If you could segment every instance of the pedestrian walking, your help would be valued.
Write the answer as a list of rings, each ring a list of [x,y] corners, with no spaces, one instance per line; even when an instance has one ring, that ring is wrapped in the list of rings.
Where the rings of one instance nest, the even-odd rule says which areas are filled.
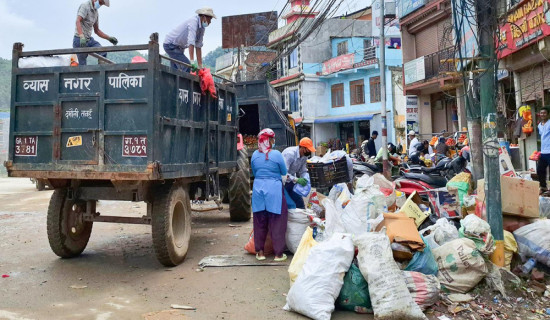
[[[258,136],[258,150],[253,153],[251,160],[251,167],[255,178],[253,185],[252,203],[253,219],[254,241],[257,260],[265,260],[264,250],[264,246],[268,233],[270,234],[276,261],[284,261],[287,257],[283,252],[286,245],[285,239],[287,224],[288,210],[283,190],[282,176],[286,176],[287,172],[285,161],[281,152],[272,149],[275,141],[275,132],[268,128],[261,131]]]

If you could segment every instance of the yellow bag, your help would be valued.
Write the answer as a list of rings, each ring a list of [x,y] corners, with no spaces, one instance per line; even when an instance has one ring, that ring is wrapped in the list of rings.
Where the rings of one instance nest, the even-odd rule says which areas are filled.
[[[299,245],[294,255],[290,265],[288,269],[290,281],[290,286],[291,288],[295,281],[302,269],[309,255],[311,249],[318,244],[313,237],[313,229],[308,226],[302,237]]]
[[[518,246],[516,241],[512,233],[505,230],[504,231],[504,239],[505,261],[505,268],[509,270],[510,270],[510,266],[513,256],[513,254],[518,252]]]

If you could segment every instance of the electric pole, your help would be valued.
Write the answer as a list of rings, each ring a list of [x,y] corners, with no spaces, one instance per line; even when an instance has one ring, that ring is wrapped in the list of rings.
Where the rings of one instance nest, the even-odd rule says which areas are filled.
[[[504,266],[504,254],[503,225],[501,201],[501,191],[499,161],[499,145],[497,137],[496,86],[496,71],[495,67],[497,64],[495,43],[497,27],[496,22],[496,0],[477,0],[476,4],[479,36],[480,67],[481,71],[480,82],[480,98],[482,122],[482,130],[484,166],[486,205],[488,220],[491,227],[491,232],[495,240],[496,248],[490,259],[498,266]]]
[[[386,82],[385,49],[385,32],[384,28],[385,24],[385,7],[384,0],[380,0],[380,37],[379,46],[380,50],[379,55],[380,87],[381,109],[381,118],[383,161],[383,174],[387,179],[391,178],[390,168],[389,168],[387,147],[388,143],[387,138],[387,129],[386,106]]]

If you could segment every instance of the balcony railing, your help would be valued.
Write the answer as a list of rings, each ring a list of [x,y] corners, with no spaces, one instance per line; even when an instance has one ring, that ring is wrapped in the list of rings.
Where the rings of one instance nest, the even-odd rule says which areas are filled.
[[[369,60],[377,58],[376,57],[376,48],[375,46],[371,46],[364,49],[364,55],[363,59],[365,60]]]
[[[455,72],[456,70],[454,60],[456,51],[454,47],[450,47],[425,56],[424,55],[425,76],[425,80],[444,75],[449,72]]]

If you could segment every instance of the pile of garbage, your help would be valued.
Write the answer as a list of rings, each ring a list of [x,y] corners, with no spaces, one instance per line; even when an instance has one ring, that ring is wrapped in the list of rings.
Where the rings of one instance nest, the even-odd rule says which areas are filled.
[[[437,319],[449,319],[442,310],[451,312],[453,317],[460,312],[489,312],[482,302],[480,290],[492,296],[496,292],[495,301],[509,302],[511,298],[507,285],[514,282],[515,288],[529,286],[537,280],[544,289],[544,268],[550,268],[550,221],[543,218],[532,219],[521,227],[519,222],[513,232],[505,231],[506,268],[500,268],[493,264],[489,257],[495,250],[495,242],[489,225],[483,215],[482,208],[471,193],[469,175],[463,174],[452,180],[445,189],[429,191],[421,195],[414,192],[407,197],[395,184],[378,174],[371,177],[363,176],[357,180],[352,191],[345,183],[337,184],[325,195],[312,191],[306,210],[290,210],[286,246],[295,254],[289,267],[290,288],[284,309],[302,314],[313,319],[330,319],[334,309],[353,311],[357,313],[374,313],[375,319],[427,319],[427,315],[441,316]],[[550,290],[541,290],[538,302],[550,306]],[[512,266],[516,274],[525,278],[531,277],[528,285],[508,269]],[[492,313],[492,319],[509,319],[505,314],[499,317]],[[486,315],[477,317],[471,319],[491,318]],[[537,313],[546,312],[545,309],[536,309]]]

